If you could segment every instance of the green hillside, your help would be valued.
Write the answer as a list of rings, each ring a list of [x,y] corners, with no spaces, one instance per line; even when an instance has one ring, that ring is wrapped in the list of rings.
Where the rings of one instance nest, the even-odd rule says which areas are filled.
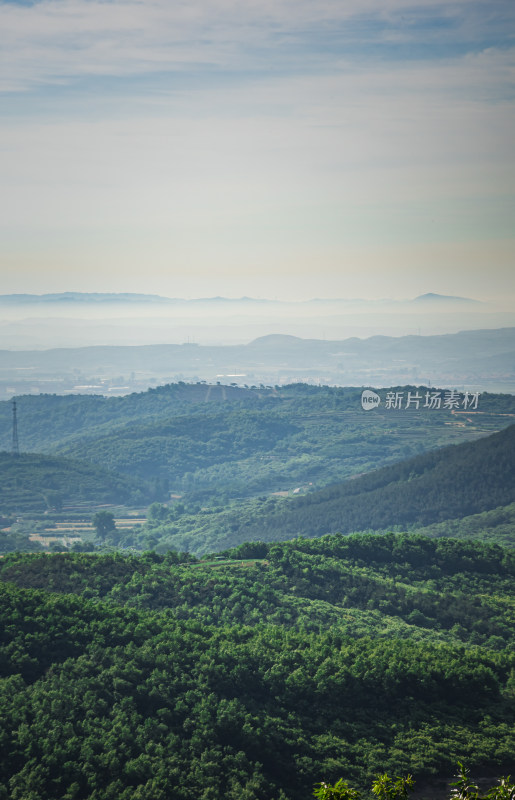
[[[262,538],[268,541],[291,538],[298,535],[315,536],[333,532],[348,532],[415,524],[424,525],[449,519],[459,518],[492,509],[515,501],[515,425],[478,441],[442,448],[302,497],[280,505],[277,510],[259,516],[245,528],[246,539]]]
[[[514,604],[510,597],[515,576],[515,551],[477,542],[427,538],[418,534],[389,534],[383,535],[357,534],[350,536],[339,535],[280,543],[248,542],[225,552],[225,560],[199,560],[185,553],[147,554],[139,557],[113,554],[99,556],[70,554],[7,556],[0,565],[0,580],[14,582],[17,586],[78,594],[91,598],[153,610],[174,609],[182,619],[196,619],[206,624],[234,624],[259,625],[264,622],[314,630],[335,623],[351,636],[375,633],[390,638],[454,641],[515,649],[515,631],[511,625]]]
[[[475,539],[487,542],[497,543],[509,547],[515,548],[515,502],[505,506],[500,506],[491,510],[455,519],[416,528],[418,533],[432,537],[446,537]]]
[[[51,509],[58,510],[69,505],[77,504],[130,503],[139,500],[148,500],[152,498],[150,487],[127,476],[115,474],[97,465],[61,457],[36,454],[22,454],[15,456],[5,452],[0,452],[0,513],[40,513]]]
[[[248,407],[259,401],[259,395],[253,391],[231,387],[213,387],[208,398],[208,388],[203,384],[176,383],[121,397],[106,397],[99,395],[27,395],[16,398],[21,448],[34,451],[69,442],[79,441],[92,436],[99,437],[115,429],[122,429],[127,425],[156,420],[186,413],[194,409],[206,414],[221,404],[228,406],[242,402]],[[6,441],[10,439],[12,411],[11,402],[5,401],[0,403],[0,437]]]
[[[319,488],[446,444],[474,440],[509,424],[515,411],[515,399],[509,395],[481,395],[479,410],[454,413],[450,410],[409,409],[401,411],[382,408],[369,413],[361,410],[361,388],[314,387],[301,384],[279,388],[244,389],[232,386],[187,385],[183,383],[160,387],[143,393],[117,398],[94,396],[28,396],[17,398],[20,449],[91,461],[116,472],[122,472],[143,480],[165,480],[174,491],[206,503],[232,497],[247,497],[279,491]],[[9,442],[12,411],[10,403],[0,403],[0,437]],[[415,387],[393,387],[405,395]]]
[[[373,536],[331,537],[270,545],[256,543],[229,554],[246,560],[201,564],[176,554],[135,557],[78,555],[8,556],[0,563],[0,616],[5,625],[0,642],[0,796],[38,800],[159,798],[229,800],[309,800],[314,782],[345,777],[356,785],[365,786],[377,772],[413,773],[418,782],[451,777],[459,758],[480,775],[513,772],[515,675],[513,597],[515,570],[513,554],[497,546],[411,536]]]
[[[306,495],[288,499],[260,498],[226,507],[206,508],[193,512],[182,506],[152,507],[144,532],[146,549],[149,544],[148,534],[152,534],[154,547],[161,553],[170,548],[202,553],[225,549],[250,540],[278,541],[291,539],[300,535],[308,537],[340,532],[422,529],[430,536],[477,536],[513,546],[515,541],[513,512],[504,508],[515,501],[515,425],[477,441],[441,448]],[[135,533],[111,536],[111,543],[116,546],[141,548],[143,540]]]

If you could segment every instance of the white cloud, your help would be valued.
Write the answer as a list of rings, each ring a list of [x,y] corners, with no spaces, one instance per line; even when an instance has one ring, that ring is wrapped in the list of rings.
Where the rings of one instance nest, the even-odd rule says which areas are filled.
[[[237,2],[233,0],[202,0],[198,2],[171,2],[167,0],[115,0],[111,3],[92,0],[43,0],[33,5],[0,4],[0,24],[4,64],[2,90],[11,91],[88,76],[124,76],[147,75],[155,72],[214,66],[236,71],[257,67],[265,69],[293,60],[297,69],[313,61],[329,64],[335,61],[334,51],[324,52],[324,38],[338,32],[338,41],[343,51],[348,43],[353,45],[397,41],[429,42],[454,37],[455,42],[497,29],[509,13],[509,4],[491,2],[486,13],[484,4],[461,0],[427,0],[423,3],[412,0],[277,0]],[[450,30],[440,26],[436,32],[424,24],[425,16],[436,15],[450,23]]]

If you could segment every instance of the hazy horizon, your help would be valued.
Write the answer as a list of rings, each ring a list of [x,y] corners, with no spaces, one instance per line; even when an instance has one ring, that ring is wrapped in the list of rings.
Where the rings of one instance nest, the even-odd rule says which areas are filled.
[[[1,292],[130,291],[178,297],[247,296],[302,300],[312,297],[413,297],[435,289],[444,295],[465,295],[515,308],[514,231],[515,164],[512,132],[515,127],[513,80],[515,6],[509,2],[377,0],[253,3],[235,5],[216,0],[179,5],[157,0],[96,2],[92,0],[0,1],[0,19],[6,66],[1,78],[0,182],[3,202],[0,255]]]
[[[80,298],[67,301],[46,299],[9,302],[9,298],[0,295],[0,349],[24,350],[104,345],[179,344],[186,342],[208,345],[246,344],[262,336],[273,334],[291,335],[307,339],[343,340],[351,337],[366,338],[376,335],[396,336],[445,334],[468,330],[515,327],[515,313],[508,304],[504,306],[482,302],[433,296],[427,299],[414,298],[407,300],[320,299],[298,302],[276,300],[212,298],[167,300],[121,299],[115,301]]]

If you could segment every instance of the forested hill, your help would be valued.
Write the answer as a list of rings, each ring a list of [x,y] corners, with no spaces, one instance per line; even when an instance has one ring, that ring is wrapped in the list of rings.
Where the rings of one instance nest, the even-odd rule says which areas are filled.
[[[256,387],[246,388],[230,385],[187,384],[179,382],[120,397],[106,397],[99,395],[61,395],[49,394],[17,396],[18,425],[21,448],[30,453],[108,436],[115,431],[123,433],[129,426],[132,432],[140,425],[156,424],[176,418],[189,416],[209,418],[213,414],[251,411],[268,414],[279,414],[284,418],[326,416],[328,412],[334,412],[333,425],[340,427],[346,421],[337,414],[357,414],[369,430],[377,430],[375,421],[361,410],[362,387],[336,387],[295,384],[279,387]],[[462,427],[467,428],[467,417],[460,413],[459,421],[449,410],[443,408],[438,412],[412,408],[401,413],[386,413],[383,407],[374,412],[374,417],[391,428],[402,422],[404,426],[415,419],[418,425],[425,427],[428,423],[439,428],[446,422],[459,422]],[[503,422],[502,416],[515,414],[515,401],[513,395],[486,393],[481,394],[478,410],[481,416],[472,413],[475,427],[481,425],[483,416],[497,415],[497,426]],[[9,443],[12,429],[12,405],[10,401],[0,401],[0,440]],[[417,392],[415,387],[407,385],[402,387],[391,386],[392,392]],[[350,417],[351,425],[356,420]]]
[[[150,487],[143,482],[137,481],[129,476],[112,473],[98,465],[66,458],[36,454],[22,454],[15,456],[5,452],[0,452],[0,508],[3,513],[34,512],[40,513],[49,509],[59,510],[64,506],[71,504],[92,503],[126,503],[147,501],[152,499]]]
[[[253,390],[229,386],[207,386],[203,384],[187,384],[179,382],[120,397],[105,397],[101,395],[57,395],[51,394],[27,395],[16,398],[17,402],[20,442],[25,450],[35,451],[47,448],[53,445],[95,437],[102,437],[116,429],[194,412],[208,414],[222,404],[226,409],[242,404],[250,408],[265,397],[273,396],[273,390]],[[4,400],[0,405],[0,437],[7,441],[11,429],[12,407],[10,402]]]
[[[448,446],[401,462],[290,501],[281,505],[279,509],[256,517],[253,522],[246,522],[245,539],[284,540],[298,535],[317,536],[335,532],[348,532],[372,529],[379,530],[398,525],[426,525],[444,520],[462,517],[509,504],[515,500],[515,425],[477,441]]]
[[[225,552],[226,561],[206,557],[201,561],[187,554],[170,551],[164,555],[148,552],[139,556],[116,553],[97,555],[75,553],[6,555],[0,563],[0,581],[15,583],[19,588],[78,594],[86,598],[156,610],[172,609],[178,616],[217,625],[230,624],[260,625],[265,622],[314,630],[335,623],[350,636],[379,634],[388,638],[408,638],[450,641],[457,639],[478,645],[515,650],[515,632],[510,623],[510,607],[515,575],[515,552],[509,548],[468,540],[432,539],[416,534],[388,534],[382,535],[360,534],[330,536],[279,543],[247,542]]]
[[[95,396],[22,396],[17,399],[19,444],[23,452],[41,452],[86,460],[139,479],[165,481],[171,491],[218,503],[221,497],[242,497],[290,490],[319,488],[446,444],[473,440],[508,424],[515,413],[515,398],[510,395],[481,394],[478,409],[431,409],[421,407],[393,411],[384,405],[368,413],[361,408],[361,388],[294,385],[277,388],[242,388],[231,386],[178,383],[119,398]],[[6,448],[10,444],[12,429],[12,405],[0,402],[0,438]],[[406,386],[391,389],[405,397],[415,388]]]
[[[315,781],[345,778],[363,787],[376,773],[413,774],[418,781],[450,778],[459,759],[480,775],[513,773],[515,745],[513,722],[515,687],[512,612],[514,556],[497,546],[411,536],[329,537],[266,546],[257,542],[231,554],[247,558],[246,562],[188,563],[188,556],[146,554],[139,558],[110,554],[9,555],[0,562],[0,618],[4,626],[0,640],[0,797],[39,800],[167,800],[309,800]]]

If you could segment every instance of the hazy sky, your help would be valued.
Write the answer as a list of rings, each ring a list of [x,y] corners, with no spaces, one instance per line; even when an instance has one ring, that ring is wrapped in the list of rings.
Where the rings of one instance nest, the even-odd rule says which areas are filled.
[[[187,297],[218,295],[292,298],[325,297],[407,297],[430,291],[514,302],[515,120],[514,106],[515,4],[512,0],[259,0],[56,0],[0,2],[1,82],[0,183],[2,205],[0,219],[1,292],[132,291]]]

